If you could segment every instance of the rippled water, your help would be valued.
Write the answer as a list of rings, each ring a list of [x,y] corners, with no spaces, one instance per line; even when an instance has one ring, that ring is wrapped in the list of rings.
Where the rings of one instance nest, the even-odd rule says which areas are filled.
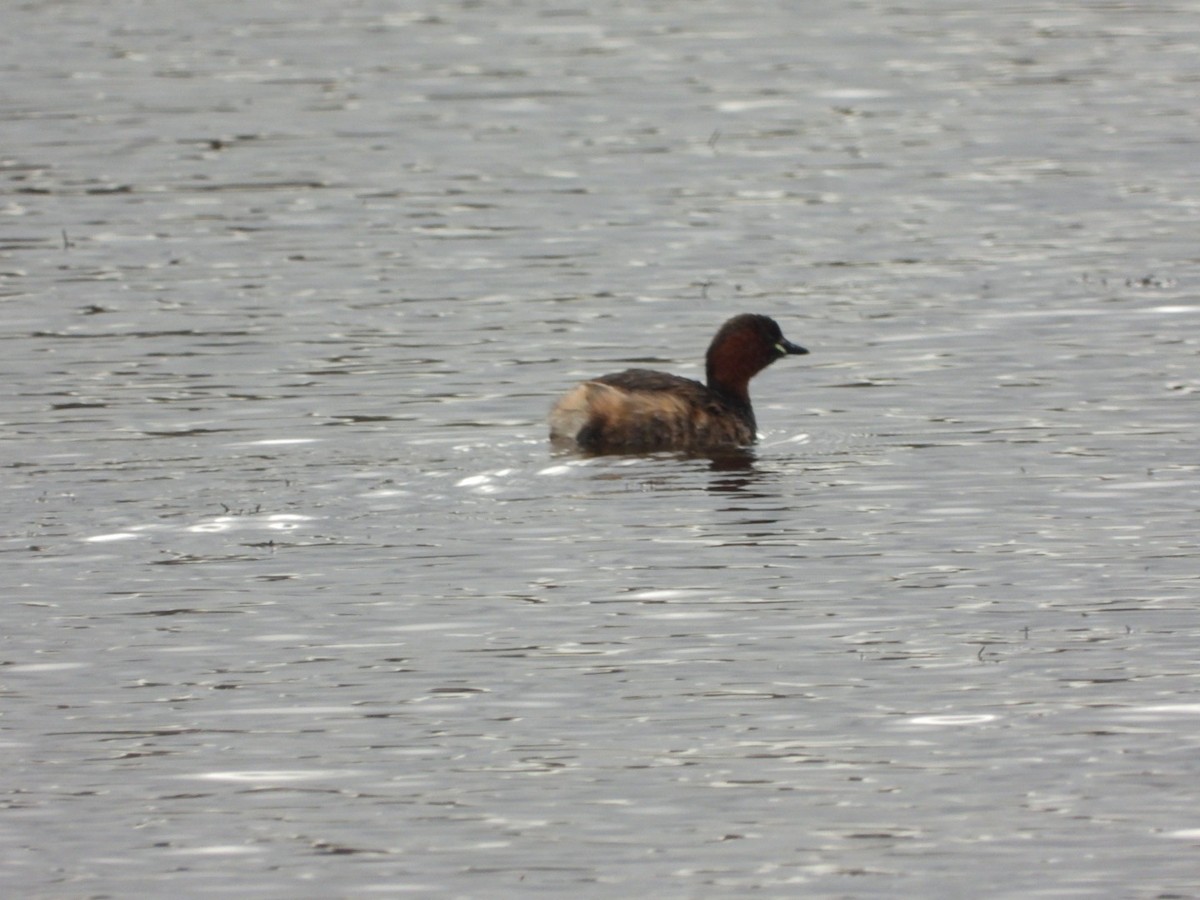
[[[0,262],[3,504],[4,882],[20,896],[656,896],[1191,896],[1200,894],[1200,688],[1197,225],[1197,3],[1126,5],[724,3],[401,4],[270,3],[26,4],[8,11]],[[780,362],[754,382],[762,442],[747,459],[576,458],[551,454],[541,420],[553,397],[579,378],[639,364],[693,375],[716,324],[739,310],[772,314],[812,355]]]

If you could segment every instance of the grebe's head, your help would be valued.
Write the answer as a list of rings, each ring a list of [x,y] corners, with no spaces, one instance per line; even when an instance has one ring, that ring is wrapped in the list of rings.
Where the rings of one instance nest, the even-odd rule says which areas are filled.
[[[709,346],[706,357],[706,372],[709,387],[748,401],[748,382],[757,373],[785,355],[808,354],[806,349],[787,340],[776,322],[766,315],[742,314],[730,319],[720,328]]]

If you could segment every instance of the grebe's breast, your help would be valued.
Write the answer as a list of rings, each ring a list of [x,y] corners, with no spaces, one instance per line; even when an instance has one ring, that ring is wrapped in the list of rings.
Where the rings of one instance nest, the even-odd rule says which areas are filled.
[[[750,407],[730,400],[695,380],[651,370],[632,369],[583,382],[563,397],[550,413],[551,438],[561,446],[572,446],[592,453],[633,453],[663,451],[692,451],[749,445],[755,438],[755,421]]]

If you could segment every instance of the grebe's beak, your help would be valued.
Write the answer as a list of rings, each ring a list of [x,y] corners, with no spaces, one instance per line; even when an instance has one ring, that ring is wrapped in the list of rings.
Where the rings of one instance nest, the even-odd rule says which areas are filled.
[[[808,354],[809,351],[803,347],[781,338],[775,345],[776,350],[782,355],[801,355]]]

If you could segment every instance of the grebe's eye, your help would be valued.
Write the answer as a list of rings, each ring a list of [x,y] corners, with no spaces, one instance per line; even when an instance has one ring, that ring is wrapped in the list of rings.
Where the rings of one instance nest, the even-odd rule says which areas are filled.
[[[783,342],[779,342],[774,345],[775,350],[781,355],[788,355],[788,351],[786,347]]]

